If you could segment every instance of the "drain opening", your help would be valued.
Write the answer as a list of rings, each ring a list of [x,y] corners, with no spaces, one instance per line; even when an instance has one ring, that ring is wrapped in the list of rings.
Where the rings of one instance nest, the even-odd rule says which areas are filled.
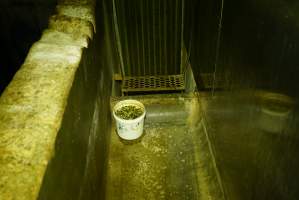
[[[163,91],[181,91],[185,90],[185,84],[184,75],[165,75],[161,76],[130,76],[124,77],[122,87],[122,91],[123,93],[132,92]]]

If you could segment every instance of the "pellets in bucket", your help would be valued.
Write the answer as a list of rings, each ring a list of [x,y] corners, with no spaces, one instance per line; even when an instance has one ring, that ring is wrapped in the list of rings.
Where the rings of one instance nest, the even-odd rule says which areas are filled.
[[[122,138],[128,140],[133,140],[138,138],[142,135],[143,131],[143,126],[145,114],[146,112],[144,106],[141,102],[134,100],[125,100],[119,102],[114,106],[113,111],[113,115],[116,121],[117,131],[118,135]]]
[[[143,114],[143,110],[141,108],[131,105],[126,106],[122,107],[116,111],[116,115],[121,118],[126,120],[130,120],[135,119],[142,115]]]

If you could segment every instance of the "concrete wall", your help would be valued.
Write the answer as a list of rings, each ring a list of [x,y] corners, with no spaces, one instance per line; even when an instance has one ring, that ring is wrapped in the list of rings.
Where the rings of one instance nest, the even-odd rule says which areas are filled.
[[[97,33],[87,49],[83,52],[82,59],[76,74],[75,79],[69,98],[61,128],[58,134],[55,147],[55,157],[52,159],[45,175],[42,188],[40,192],[39,199],[104,199],[104,185],[105,167],[110,136],[110,99],[112,84],[112,74],[113,66],[117,66],[117,59],[115,50],[113,44],[113,38],[109,38],[111,29],[108,14],[108,9],[104,3],[98,5],[97,9],[100,16],[97,25],[98,26]]]
[[[217,87],[213,98],[207,98],[207,130],[210,136],[215,152],[217,162],[224,184],[228,199],[298,199],[299,195],[297,190],[299,183],[296,179],[298,172],[299,161],[294,155],[298,154],[299,143],[297,135],[299,114],[298,109],[298,54],[299,50],[298,35],[298,3],[294,1],[285,1],[277,0],[273,1],[263,0],[244,1],[226,0],[204,1],[188,1],[186,7],[189,12],[186,17],[190,25],[186,25],[185,36],[185,43],[189,53],[194,76],[200,89],[202,85],[202,73],[212,73],[215,77],[216,83],[222,79],[221,92],[217,92]],[[288,119],[284,129],[275,134],[262,130],[261,126],[268,126],[259,121],[262,107],[260,97],[268,95],[274,92],[290,96],[296,103]]]
[[[200,1],[187,1],[186,6],[185,44],[190,54],[191,62],[198,84],[201,85],[201,80],[200,73],[213,73],[217,67],[216,80],[222,80],[226,87],[234,89],[248,87],[269,90],[273,90],[289,94],[298,97],[298,87],[296,75],[298,72],[298,61],[297,57],[298,47],[298,14],[298,3],[291,1],[287,1],[276,0],[270,2],[266,0],[260,1],[256,0],[239,2],[234,0],[229,0],[224,2],[221,16],[222,0],[208,1],[202,0]]]
[[[97,8],[94,0],[60,0],[56,12],[49,20],[48,29],[44,30],[43,34],[40,40],[32,45],[26,58],[20,69],[15,76],[0,98],[0,199],[94,199],[102,196],[101,186],[104,172],[106,145],[109,138],[110,117],[109,112],[109,99],[112,85],[111,81],[113,66],[118,66],[110,32],[110,22],[103,17],[105,12],[109,15],[104,3],[98,1]],[[99,21],[95,21],[97,12]]]

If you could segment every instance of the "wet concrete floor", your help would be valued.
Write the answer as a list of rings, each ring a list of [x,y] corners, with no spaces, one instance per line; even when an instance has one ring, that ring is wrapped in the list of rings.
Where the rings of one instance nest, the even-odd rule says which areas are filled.
[[[145,105],[147,112],[147,116],[142,137],[134,141],[127,141],[120,139],[116,132],[115,123],[113,125],[110,144],[107,175],[106,180],[106,199],[139,199],[176,199],[180,200],[189,199],[215,199],[216,193],[211,191],[217,187],[215,182],[209,180],[214,172],[207,171],[213,171],[209,153],[203,137],[203,129],[200,121],[200,117],[198,104],[194,97],[168,96],[146,96],[141,98],[135,97]],[[112,106],[118,101],[123,98],[112,100]],[[204,163],[205,158],[208,162]],[[130,97],[126,97],[122,99],[127,99]]]

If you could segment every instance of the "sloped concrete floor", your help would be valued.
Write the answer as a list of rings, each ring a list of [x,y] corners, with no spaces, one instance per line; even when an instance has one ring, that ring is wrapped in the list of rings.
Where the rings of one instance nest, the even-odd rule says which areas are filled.
[[[209,152],[203,152],[203,148],[198,148],[201,146],[206,146],[204,139],[200,136],[203,132],[198,104],[194,97],[179,95],[150,95],[152,96],[123,97],[112,99],[111,107],[119,100],[131,98],[141,101],[145,105],[147,112],[143,136],[139,139],[135,141],[125,141],[118,137],[114,123],[112,129],[106,183],[106,199],[139,199],[176,199],[180,200],[189,199],[223,199],[214,191],[219,189],[214,179],[210,182],[213,172],[213,168],[210,163],[211,160]],[[208,162],[202,163],[205,157]],[[206,172],[210,170],[210,174]]]

